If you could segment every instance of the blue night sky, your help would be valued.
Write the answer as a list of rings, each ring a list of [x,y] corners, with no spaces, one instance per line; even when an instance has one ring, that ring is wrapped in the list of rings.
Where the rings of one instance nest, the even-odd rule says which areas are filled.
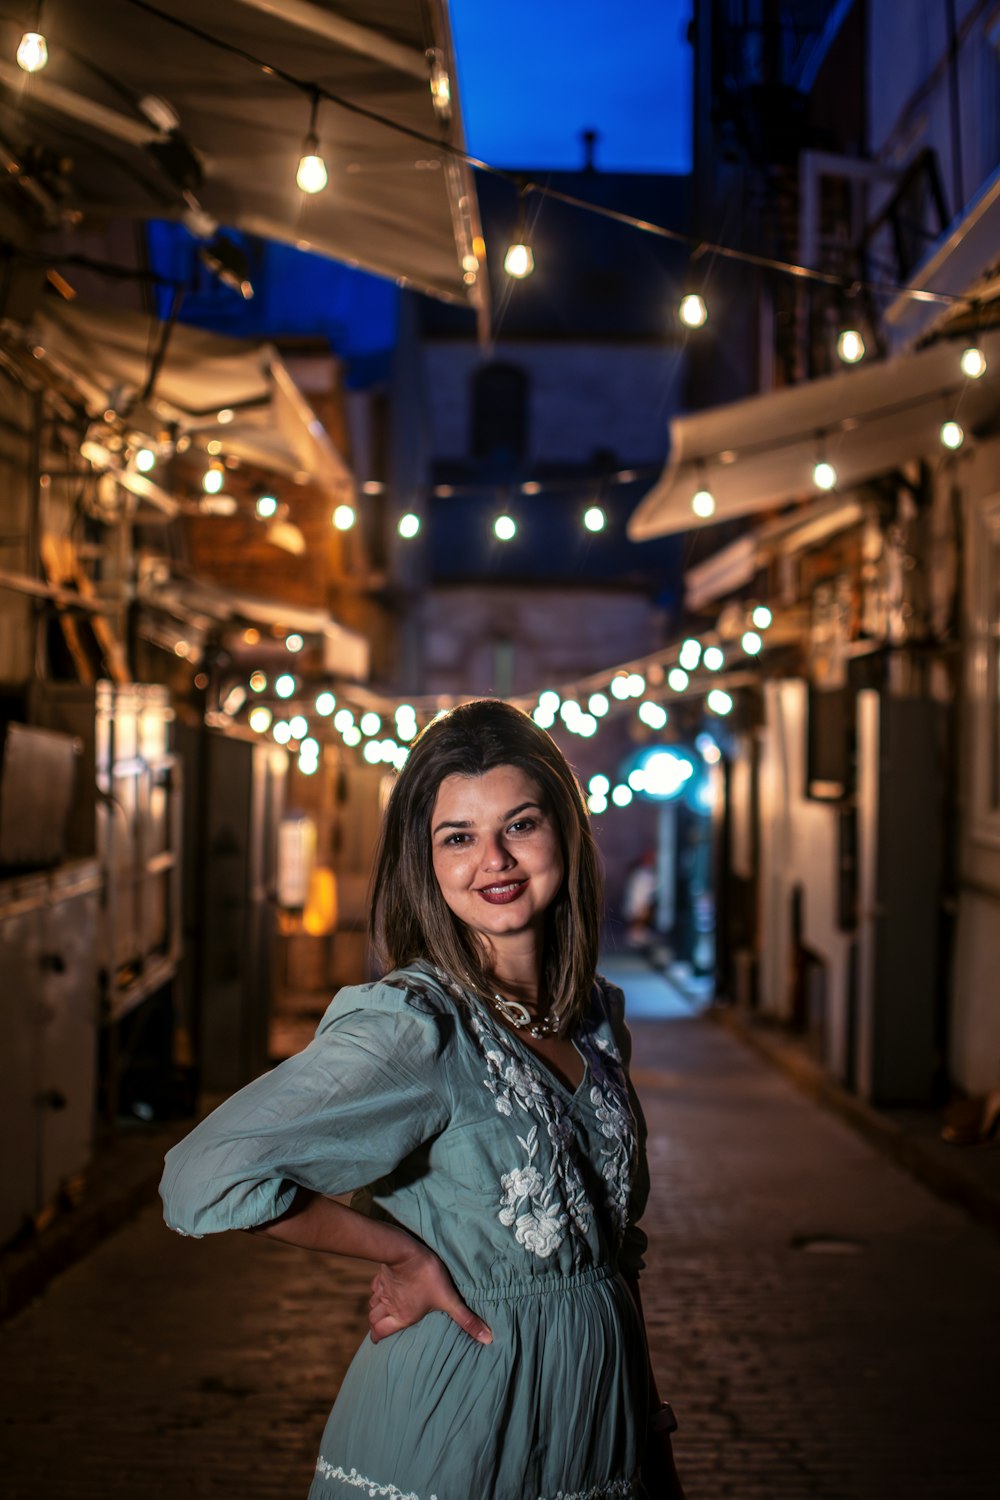
[[[682,172],[690,170],[691,49],[685,38],[692,0],[629,0],[616,5],[606,0],[506,0],[501,6],[480,0],[449,0],[458,69],[458,87],[469,151],[498,166],[577,170],[582,164],[581,132],[588,127],[599,131],[596,166],[607,171]]]

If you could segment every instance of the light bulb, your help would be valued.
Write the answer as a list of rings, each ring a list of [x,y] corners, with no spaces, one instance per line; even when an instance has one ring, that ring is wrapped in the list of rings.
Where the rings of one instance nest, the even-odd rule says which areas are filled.
[[[701,657],[701,642],[694,638],[688,638],[683,642],[678,655],[678,665],[687,672],[691,672],[697,668]]]
[[[525,243],[517,242],[510,245],[506,253],[504,261],[504,270],[512,279],[524,279],[534,271],[534,259],[531,247]]]
[[[30,74],[36,73],[46,66],[48,59],[48,50],[45,36],[38,32],[28,30],[22,36],[16,52],[17,63],[24,71]]]
[[[596,717],[604,717],[609,711],[610,705],[607,696],[602,693],[595,693],[590,695],[588,702],[588,708],[590,713]]]
[[[399,518],[397,529],[400,536],[405,539],[411,539],[417,536],[420,530],[420,518],[414,513],[407,513]]]
[[[354,726],[354,715],[349,709],[343,708],[336,712],[333,723],[336,730],[343,735],[346,731]]]
[[[645,700],[639,705],[638,714],[639,719],[649,727],[655,730],[663,728],[668,721],[667,711],[659,704],[649,700]]]
[[[588,808],[591,813],[598,816],[607,810],[607,796],[596,792],[592,792],[588,795],[587,802]]]
[[[553,690],[545,690],[539,695],[538,706],[545,711],[555,714],[558,710],[560,703],[560,695]]]
[[[137,469],[143,473],[149,473],[155,466],[157,457],[155,451],[149,448],[143,447],[138,450],[135,457],[135,464]]]
[[[833,465],[824,460],[820,460],[815,463],[813,470],[813,480],[818,489],[829,491],[833,489],[837,482],[837,473]]]
[[[642,696],[646,688],[646,680],[639,672],[629,673],[626,679],[629,695],[637,698]]]
[[[382,761],[382,752],[381,745],[378,741],[370,740],[365,743],[363,750],[363,756],[366,762],[370,764],[376,764]]]
[[[704,666],[711,671],[718,671],[723,667],[725,659],[723,651],[717,646],[713,646],[706,648],[703,658]]]
[[[336,507],[332,516],[332,521],[335,528],[341,531],[346,531],[352,528],[356,519],[356,512],[351,505],[344,503]]]
[[[270,727],[272,720],[272,713],[266,706],[258,705],[250,713],[248,719],[250,728],[257,733],[263,733]]]
[[[286,649],[293,654],[300,652],[304,647],[304,639],[301,634],[293,632],[286,637],[285,642]]]
[[[587,530],[594,533],[602,531],[606,524],[606,514],[602,508],[596,505],[588,508],[585,512],[583,518],[583,524]]]
[[[671,669],[667,677],[668,686],[675,692],[681,692],[685,691],[689,684],[689,680],[688,673],[682,668],[678,666]]]
[[[602,773],[597,773],[591,777],[588,784],[588,788],[591,793],[602,796],[606,796],[610,792],[611,784],[607,776]]]
[[[766,629],[771,625],[773,617],[772,612],[768,606],[764,605],[759,605],[754,608],[751,619],[753,624],[758,630]]]
[[[629,681],[629,674],[620,673],[613,678],[610,684],[610,691],[612,696],[619,701],[623,701],[631,696],[631,689]]]
[[[277,696],[283,699],[289,698],[294,694],[296,686],[296,679],[290,674],[284,673],[277,678],[274,685]]]
[[[304,715],[294,715],[289,721],[289,725],[292,738],[299,740],[303,739],[308,733],[308,722]]]
[[[617,807],[622,807],[627,806],[633,800],[633,794],[631,788],[623,784],[618,784],[613,789],[611,793],[611,799]]]
[[[274,496],[268,495],[261,495],[256,502],[256,512],[259,518],[264,519],[272,518],[276,514],[278,506],[277,500]]]
[[[711,492],[705,488],[699,488],[692,497],[691,506],[694,514],[702,518],[706,518],[712,515],[716,508],[716,501]]]
[[[856,329],[847,328],[840,332],[837,342],[837,352],[839,357],[844,363],[851,364],[857,363],[865,356],[866,348],[862,334]]]
[[[212,464],[205,472],[202,479],[203,490],[208,494],[218,494],[222,489],[224,481],[224,469],[219,465]]]
[[[742,648],[748,655],[756,655],[762,650],[762,640],[760,635],[755,631],[749,630],[743,633],[741,641]]]
[[[975,346],[970,346],[963,351],[960,361],[960,367],[962,371],[968,378],[977,379],[983,375],[987,368],[987,360],[982,350]]]
[[[375,711],[369,711],[364,713],[360,721],[360,727],[363,734],[367,736],[372,736],[378,733],[381,727],[381,718]]]
[[[267,679],[266,674],[259,670],[255,670],[251,675],[249,679],[249,685],[252,691],[256,693],[263,692],[267,687]]]
[[[319,151],[318,137],[313,133],[309,133],[303,144],[303,153],[296,172],[296,183],[302,192],[312,195],[317,194],[326,188],[329,179],[326,165]]]
[[[964,442],[965,436],[964,430],[958,422],[953,420],[948,420],[942,424],[940,431],[940,441],[945,448],[954,451],[961,447]]]
[[[287,744],[292,737],[290,727],[288,723],[284,721],[278,721],[274,726],[272,732],[274,738],[277,743],[283,745]]]
[[[362,736],[360,730],[354,725],[350,725],[343,731],[342,736],[344,743],[351,748],[356,747],[361,741]]]
[[[493,528],[495,536],[502,541],[509,541],[515,537],[517,530],[516,522],[509,515],[501,515],[495,519]]]
[[[532,719],[540,728],[548,730],[555,724],[555,715],[551,710],[538,706],[532,711]]]
[[[706,701],[707,706],[712,712],[723,716],[728,714],[732,709],[733,701],[730,695],[721,689],[713,689],[708,695]]]
[[[321,716],[326,717],[333,713],[336,704],[336,700],[334,695],[328,691],[323,691],[317,697],[315,703],[316,712]]]
[[[678,315],[682,323],[689,328],[700,328],[707,322],[708,312],[704,298],[698,293],[691,292],[683,295],[678,308]]]

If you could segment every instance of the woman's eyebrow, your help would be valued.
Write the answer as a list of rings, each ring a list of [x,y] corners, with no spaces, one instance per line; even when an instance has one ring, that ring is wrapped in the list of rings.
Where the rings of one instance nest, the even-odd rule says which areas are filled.
[[[540,803],[529,800],[504,813],[501,818],[500,822],[506,822],[529,808],[535,808],[540,812],[544,811]],[[432,830],[432,837],[444,829],[465,829],[471,826],[470,820],[449,820],[440,822]]]

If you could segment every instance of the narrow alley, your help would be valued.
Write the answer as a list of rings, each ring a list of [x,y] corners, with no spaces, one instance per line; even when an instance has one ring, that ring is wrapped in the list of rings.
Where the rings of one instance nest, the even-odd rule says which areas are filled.
[[[716,1024],[692,1016],[634,1021],[634,1076],[648,1115],[654,1193],[647,1221],[652,1243],[643,1290],[658,1376],[680,1417],[674,1448],[690,1500],[980,1500],[993,1488],[992,1411],[995,1406],[995,1332],[1000,1316],[1000,1249],[991,1233],[928,1193]],[[325,1416],[353,1347],[364,1336],[369,1266],[335,1262],[239,1234],[196,1242],[169,1234],[152,1205],[0,1331],[0,1405],[7,1500],[174,1500],[225,1495],[233,1500],[293,1500],[306,1494]]]

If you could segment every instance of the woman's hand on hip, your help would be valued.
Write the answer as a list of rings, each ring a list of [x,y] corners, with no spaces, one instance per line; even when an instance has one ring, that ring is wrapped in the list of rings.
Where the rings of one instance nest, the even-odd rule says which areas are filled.
[[[445,1312],[474,1340],[487,1344],[492,1342],[491,1330],[462,1301],[447,1270],[438,1256],[425,1246],[412,1241],[412,1246],[388,1263],[383,1263],[371,1284],[369,1320],[372,1342],[377,1342],[416,1323],[429,1312],[437,1310]]]

